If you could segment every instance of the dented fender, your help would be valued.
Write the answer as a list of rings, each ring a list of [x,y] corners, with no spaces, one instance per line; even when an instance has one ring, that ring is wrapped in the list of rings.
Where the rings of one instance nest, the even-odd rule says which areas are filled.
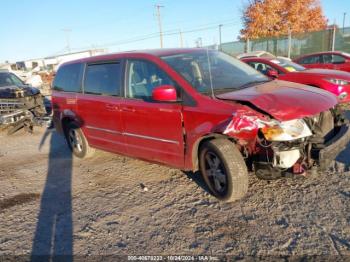
[[[242,113],[238,112],[233,114],[231,118],[222,125],[219,130],[223,134],[241,140],[255,140],[259,129],[269,124],[272,121],[266,121],[255,115],[249,115]]]

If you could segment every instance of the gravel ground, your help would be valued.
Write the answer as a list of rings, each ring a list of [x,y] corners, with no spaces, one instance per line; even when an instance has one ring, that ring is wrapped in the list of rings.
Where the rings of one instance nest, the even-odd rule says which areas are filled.
[[[37,128],[33,134],[19,132],[10,137],[0,135],[0,255],[53,255],[109,255],[113,254],[144,255],[156,254],[169,255],[231,255],[237,258],[256,256],[268,258],[275,256],[286,256],[299,257],[315,255],[336,257],[342,259],[350,257],[350,173],[345,171],[350,163],[350,146],[342,152],[327,173],[312,175],[306,178],[292,178],[266,182],[251,176],[249,192],[242,200],[229,204],[219,202],[207,193],[198,174],[187,174],[174,169],[103,152],[86,161],[72,158],[63,139],[53,131]]]

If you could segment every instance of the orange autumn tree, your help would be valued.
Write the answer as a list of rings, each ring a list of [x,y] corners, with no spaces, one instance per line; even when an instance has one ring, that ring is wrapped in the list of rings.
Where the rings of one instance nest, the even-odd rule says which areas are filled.
[[[300,33],[321,30],[325,29],[327,26],[327,20],[323,14],[322,8],[318,0],[250,0],[245,9],[244,7],[242,18],[244,27],[241,31],[240,39],[254,39],[268,37],[275,37],[288,34],[289,30],[293,33]]]

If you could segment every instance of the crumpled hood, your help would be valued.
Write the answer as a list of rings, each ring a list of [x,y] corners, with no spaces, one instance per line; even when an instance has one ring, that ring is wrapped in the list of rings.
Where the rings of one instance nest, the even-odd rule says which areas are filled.
[[[338,102],[336,96],[324,90],[313,87],[290,82],[275,80],[266,83],[227,93],[217,95],[217,98],[226,100],[241,101],[248,102],[280,121],[286,121],[315,115],[323,111],[325,111],[335,106]]]
[[[36,95],[40,93],[40,91],[36,88],[35,88],[28,86],[2,86],[4,87],[0,87],[0,98],[14,98],[30,96]]]
[[[348,72],[338,70],[322,69],[307,69],[303,71],[299,71],[298,73],[313,74],[317,74],[319,78],[320,77],[336,78],[344,80],[350,80],[350,73]]]

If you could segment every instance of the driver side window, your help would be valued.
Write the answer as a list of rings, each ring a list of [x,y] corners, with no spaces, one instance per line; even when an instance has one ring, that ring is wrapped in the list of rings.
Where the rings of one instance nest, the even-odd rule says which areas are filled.
[[[146,101],[152,101],[152,93],[153,89],[162,85],[168,85],[175,86],[175,84],[166,73],[157,66],[150,62],[142,60],[129,60],[127,68],[127,85],[126,96],[129,98],[133,98],[142,99]]]

